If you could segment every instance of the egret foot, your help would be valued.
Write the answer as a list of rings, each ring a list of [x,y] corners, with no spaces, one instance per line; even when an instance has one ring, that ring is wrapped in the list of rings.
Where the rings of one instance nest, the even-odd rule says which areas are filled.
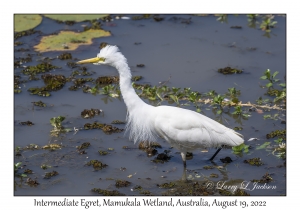
[[[220,151],[224,146],[223,144],[221,147],[221,148],[218,149],[215,153],[209,160],[212,161],[215,157]]]

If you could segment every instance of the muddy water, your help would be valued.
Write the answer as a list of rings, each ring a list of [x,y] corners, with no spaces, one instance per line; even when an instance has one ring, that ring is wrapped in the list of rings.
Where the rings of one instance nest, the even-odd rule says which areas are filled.
[[[30,187],[18,177],[15,178],[15,195],[95,195],[90,189],[97,188],[109,190],[116,190],[127,195],[139,195],[138,191],[130,190],[138,184],[145,190],[149,190],[153,195],[160,195],[167,190],[156,186],[168,182],[179,182],[183,173],[183,169],[181,157],[177,150],[169,146],[164,140],[160,139],[161,149],[157,149],[159,153],[170,150],[171,159],[163,164],[151,162],[155,157],[149,157],[122,132],[109,135],[100,130],[82,130],[84,123],[99,122],[109,124],[114,120],[126,120],[126,107],[121,98],[113,98],[98,94],[94,95],[67,89],[73,84],[68,81],[62,90],[51,92],[51,97],[42,97],[31,95],[26,90],[31,87],[40,87],[44,84],[39,80],[21,84],[22,93],[14,95],[14,147],[25,147],[30,144],[42,146],[51,143],[63,144],[62,149],[54,151],[42,150],[23,150],[20,157],[15,157],[14,162],[22,162],[23,168],[18,170],[21,172],[28,168],[35,172],[30,177],[41,183],[36,187]],[[111,31],[113,36],[95,39],[92,45],[79,47],[76,51],[71,51],[73,58],[83,59],[96,56],[101,42],[117,45],[128,60],[133,75],[143,75],[142,83],[159,86],[160,82],[169,80],[166,85],[172,87],[188,87],[203,94],[213,89],[220,94],[224,94],[231,86],[241,91],[240,101],[254,103],[259,97],[268,98],[263,94],[267,91],[259,86],[266,83],[259,79],[267,68],[280,73],[276,76],[284,82],[286,71],[286,21],[284,17],[276,17],[277,27],[272,30],[270,38],[263,36],[264,31],[247,27],[247,19],[244,15],[236,16],[229,16],[227,24],[218,22],[214,16],[202,17],[183,15],[162,15],[165,19],[159,23],[152,19],[140,20],[116,20],[103,24],[103,29]],[[272,190],[262,189],[253,189],[253,183],[250,183],[248,193],[252,195],[282,195],[286,193],[286,167],[277,167],[283,165],[285,161],[272,155],[272,149],[254,149],[259,145],[271,140],[266,140],[266,134],[274,130],[285,128],[285,124],[280,124],[281,120],[264,120],[263,115],[253,112],[248,120],[238,122],[224,113],[222,122],[228,127],[243,126],[241,133],[245,136],[246,144],[253,146],[249,153],[237,156],[229,149],[221,151],[213,164],[208,160],[215,151],[211,148],[208,152],[194,151],[192,159],[187,161],[187,175],[190,180],[201,181],[211,180],[215,182],[237,184],[260,178],[267,173],[271,174],[273,181],[267,184],[277,188]],[[24,57],[29,53],[33,54],[33,61],[24,65],[36,65],[41,57],[57,57],[62,52],[50,52],[38,55],[33,49],[42,36],[34,34],[17,40],[25,43],[30,52],[15,52],[15,57]],[[35,29],[47,34],[64,30],[82,30],[81,24],[69,26],[44,18],[43,22]],[[81,129],[76,133],[72,132],[56,137],[50,137],[50,117],[65,116],[64,127]],[[117,71],[111,67],[88,65],[88,72],[94,71],[93,77],[117,75]],[[63,68],[50,71],[54,74],[62,74],[69,77],[73,70],[66,65],[67,61],[55,59],[51,63]],[[92,119],[84,119],[80,116],[81,110],[95,108],[103,110],[104,115],[99,115]],[[229,66],[245,70],[243,74],[226,75],[218,74],[217,69]],[[96,172],[91,166],[85,165],[89,160],[98,159],[109,166]],[[259,167],[245,164],[244,160],[259,156],[265,164]],[[79,155],[75,148],[86,141],[92,145],[86,150],[87,154]],[[114,184],[117,179],[131,181],[131,186],[117,189]],[[219,117],[211,111],[211,107],[205,106],[202,113],[214,119]],[[47,108],[33,107],[31,102],[41,100],[47,104]],[[55,170],[60,174],[47,180],[43,178],[44,174]],[[225,165],[219,159],[230,156],[233,162]],[[19,122],[28,121],[34,122],[34,126],[20,126]],[[107,150],[109,154],[101,157],[97,150]],[[16,68],[14,73],[26,78],[21,72],[22,68]],[[181,20],[191,18],[191,24],[183,24]],[[221,166],[206,171],[203,166]],[[208,178],[211,173],[219,174],[219,178]],[[45,170],[41,169],[42,163],[52,167]],[[247,142],[248,139],[254,137],[261,140]],[[242,26],[242,29],[231,29],[230,26]],[[195,110],[194,106],[185,106],[184,108]],[[136,67],[137,64],[145,64],[143,68]],[[273,114],[278,112],[272,111],[263,114]],[[123,124],[114,126],[125,128]],[[123,149],[126,145],[130,149]],[[281,118],[285,119],[281,112]]]

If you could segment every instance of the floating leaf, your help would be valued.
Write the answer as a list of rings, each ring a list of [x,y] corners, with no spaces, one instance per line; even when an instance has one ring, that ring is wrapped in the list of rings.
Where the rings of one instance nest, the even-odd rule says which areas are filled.
[[[286,84],[284,83],[280,83],[279,86],[284,87],[286,87]]]
[[[268,88],[274,85],[270,82],[271,83],[269,83],[265,86],[268,87]]]
[[[62,31],[58,34],[56,35],[44,36],[41,40],[41,41],[38,45],[34,46],[35,50],[40,51],[38,52],[59,51],[68,51],[77,49],[80,45],[88,45],[92,44],[92,39],[95,38],[110,36],[110,32],[102,30],[91,30],[93,29],[86,31],[79,33],[78,33],[71,31]]]
[[[243,153],[248,153],[249,151],[249,145],[245,145],[244,143],[242,144],[241,145],[232,147],[233,152],[236,154],[238,154],[242,152],[243,151],[245,152]]]
[[[267,76],[261,76],[260,79],[264,79],[263,80],[267,79]]]
[[[59,14],[48,14],[43,16],[56,20],[63,21],[70,21],[81,22],[83,21],[96,19],[101,18],[108,16],[109,15],[101,14],[65,14],[67,15]]]
[[[264,149],[269,145],[270,145],[271,142],[266,142],[261,145],[255,148],[257,149],[255,150]]]
[[[33,14],[35,15],[25,15],[18,14],[14,15],[14,31],[17,32],[25,31],[31,29],[32,29],[39,25],[42,21],[42,17],[39,15]]]
[[[280,72],[277,71],[273,73],[273,78],[275,78],[275,76]]]

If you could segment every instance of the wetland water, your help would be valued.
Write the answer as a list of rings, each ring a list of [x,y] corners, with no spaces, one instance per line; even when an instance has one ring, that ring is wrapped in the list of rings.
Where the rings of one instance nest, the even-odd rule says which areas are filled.
[[[235,107],[227,108],[220,114],[209,104],[199,103],[201,113],[231,128],[242,127],[239,132],[245,136],[245,145],[250,145],[248,153],[234,154],[231,149],[222,149],[212,164],[208,159],[214,154],[215,149],[193,151],[193,158],[187,161],[187,171],[188,183],[182,183],[183,166],[179,151],[170,147],[168,143],[161,139],[157,142],[162,146],[156,150],[161,154],[166,150],[171,158],[165,163],[154,163],[156,155],[150,157],[129,139],[127,134],[123,132],[108,134],[99,129],[84,130],[84,124],[96,122],[110,124],[115,120],[126,121],[126,107],[121,97],[113,97],[101,94],[84,93],[80,87],[76,92],[68,90],[76,78],[91,78],[95,80],[101,76],[118,76],[117,71],[109,66],[84,65],[91,76],[70,75],[81,66],[73,68],[66,63],[93,57],[99,52],[99,45],[103,42],[118,46],[128,61],[133,76],[143,76],[135,83],[156,86],[165,85],[169,87],[186,88],[199,92],[204,97],[210,91],[214,90],[217,94],[225,95],[231,87],[241,91],[238,99],[244,103],[250,102],[255,105],[259,97],[273,101],[274,97],[266,95],[267,88],[262,88],[268,83],[260,78],[267,69],[280,72],[277,76],[281,83],[285,83],[286,69],[286,18],[281,16],[274,16],[277,23],[267,38],[257,24],[257,28],[249,28],[246,15],[228,16],[228,22],[220,23],[215,16],[159,15],[164,19],[158,22],[152,18],[139,20],[125,19],[115,19],[109,22],[101,21],[101,28],[111,32],[111,36],[95,38],[91,45],[83,45],[72,51],[65,51],[72,54],[72,59],[66,60],[56,59],[64,52],[54,51],[39,53],[34,50],[34,46],[38,44],[42,37],[65,30],[78,32],[83,30],[83,25],[92,25],[88,22],[82,22],[69,25],[44,17],[41,23],[34,29],[41,32],[15,39],[24,44],[14,47],[15,60],[27,57],[30,53],[32,60],[15,67],[14,76],[21,76],[20,81],[27,81],[18,85],[23,92],[14,95],[14,148],[20,147],[20,152],[15,151],[14,163],[23,162],[17,173],[22,173],[27,169],[33,170],[33,174],[27,174],[26,178],[15,177],[15,195],[99,195],[91,189],[98,188],[111,191],[115,190],[126,195],[189,195],[187,189],[196,181],[200,184],[192,187],[197,195],[201,193],[197,186],[210,186],[213,195],[221,194],[216,188],[234,192],[242,185],[246,188],[245,192],[251,195],[286,195],[286,171],[285,160],[277,157],[272,153],[278,145],[273,138],[267,139],[266,135],[276,130],[285,130],[285,111],[269,110],[262,109],[249,111],[249,107],[242,107],[243,112],[251,116],[246,118],[232,116]],[[70,78],[60,90],[51,92],[50,98],[32,95],[26,90],[30,88],[44,86],[41,76],[48,73]],[[51,64],[61,68],[35,75],[41,80],[29,80],[29,76],[22,73],[26,66],[34,66],[48,59]],[[53,128],[49,119],[64,115],[63,126],[73,131],[55,136],[50,135]],[[82,110],[91,108],[100,109],[104,112],[92,118],[85,119],[81,117]],[[244,70],[241,74],[222,75],[217,69],[228,67]],[[100,170],[96,170],[91,166],[85,165],[91,160],[99,160],[108,166]],[[177,106],[176,102],[144,99],[146,102],[155,106],[159,104]],[[182,100],[179,107],[196,110],[195,106],[187,100]],[[244,163],[251,158],[260,158],[263,165],[257,166]],[[40,148],[49,144],[57,144],[63,146],[53,151]],[[86,142],[91,145],[80,154],[76,147]],[[116,187],[116,180],[128,181],[131,185],[124,187]],[[58,171],[58,175],[46,179],[44,173]],[[35,187],[26,182],[28,177],[39,182]],[[41,101],[45,103],[46,107],[33,106],[32,102]],[[270,177],[267,182],[255,184],[254,180],[266,179]],[[220,159],[230,157],[233,162],[223,163]],[[29,126],[19,124],[30,120],[35,125]],[[111,124],[117,128],[124,129],[124,124]],[[95,87],[95,82],[87,82],[85,86]],[[108,155],[99,155],[99,150],[108,151]],[[37,149],[25,149],[30,145],[38,145]],[[168,182],[167,188],[157,186]],[[46,165],[48,169],[42,170],[41,165]],[[260,140],[248,141],[252,137]],[[241,26],[242,28],[231,28],[231,26]],[[74,127],[80,131],[73,132]],[[134,15],[123,15],[130,18]],[[144,63],[143,67],[136,66]],[[263,115],[270,115],[269,119]]]

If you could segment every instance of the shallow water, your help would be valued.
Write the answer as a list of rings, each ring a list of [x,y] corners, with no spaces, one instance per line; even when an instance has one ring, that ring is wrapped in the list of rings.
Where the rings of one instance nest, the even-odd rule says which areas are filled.
[[[25,166],[18,171],[28,168],[35,172],[28,177],[36,178],[40,185],[32,188],[16,177],[15,195],[95,195],[90,189],[95,188],[116,190],[127,195],[140,195],[137,191],[130,190],[138,184],[155,195],[160,195],[167,190],[158,188],[157,184],[176,182],[181,179],[183,171],[181,156],[175,148],[171,148],[164,140],[160,139],[161,149],[157,150],[160,154],[165,150],[170,150],[171,160],[163,164],[150,162],[155,157],[149,157],[122,132],[108,135],[100,130],[81,130],[75,134],[71,132],[59,137],[50,137],[50,117],[65,116],[64,126],[70,128],[82,128],[85,123],[99,122],[109,124],[114,120],[126,120],[126,107],[122,99],[108,97],[100,94],[94,95],[84,93],[80,90],[74,91],[67,90],[73,83],[68,82],[62,90],[51,92],[51,97],[41,97],[30,94],[27,89],[31,87],[43,86],[43,82],[39,80],[21,84],[22,93],[14,95],[14,147],[24,147],[30,144],[45,145],[49,143],[58,143],[63,145],[62,149],[54,151],[42,150],[22,151],[22,157],[15,157],[14,162],[22,162]],[[112,36],[94,39],[92,45],[79,47],[76,51],[71,51],[73,58],[84,59],[96,56],[99,51],[99,43],[104,42],[118,46],[127,59],[133,75],[140,75],[144,77],[139,83],[157,85],[169,79],[166,85],[170,87],[188,87],[203,94],[213,89],[220,94],[224,94],[228,88],[234,87],[242,92],[239,99],[245,103],[249,101],[253,104],[260,97],[267,98],[265,91],[260,85],[265,85],[265,81],[259,79],[267,68],[274,72],[279,70],[278,78],[284,82],[286,73],[286,17],[276,17],[277,27],[271,31],[271,38],[263,37],[264,31],[247,27],[247,19],[245,15],[229,16],[227,24],[218,22],[214,16],[203,17],[183,15],[160,15],[166,19],[158,23],[152,19],[138,20],[117,20],[103,24],[103,29],[111,31]],[[239,182],[260,179],[267,171],[274,180],[268,184],[277,187],[273,190],[249,190],[250,195],[286,195],[286,167],[277,167],[285,162],[272,155],[272,150],[255,150],[256,146],[267,141],[266,134],[278,129],[285,129],[285,124],[280,124],[281,120],[264,120],[263,115],[251,111],[251,117],[240,124],[228,115],[223,114],[225,127],[242,126],[245,143],[253,147],[247,155],[235,156],[230,149],[222,150],[215,159],[216,166],[223,166],[222,170],[216,168],[209,170],[202,169],[205,165],[214,165],[208,160],[216,150],[211,148],[208,152],[194,151],[193,159],[187,161],[187,176],[192,175],[193,181],[204,181],[208,179],[215,182],[235,180]],[[23,65],[35,65],[40,63],[36,60],[45,57],[56,57],[62,52],[50,52],[37,55],[32,48],[40,41],[41,35],[34,34],[17,39],[27,45],[14,48],[29,48],[30,52],[15,52],[15,57],[24,57],[29,53],[33,54],[33,61]],[[69,27],[44,17],[43,23],[35,29],[48,34],[62,30],[82,30],[81,23]],[[93,77],[117,75],[117,71],[111,67],[87,65],[88,71],[94,71]],[[56,59],[50,63],[62,67],[49,73],[68,76],[74,71],[65,64],[70,60],[63,61]],[[81,111],[92,108],[102,109],[104,114],[91,119],[83,119],[80,115]],[[245,73],[232,75],[222,75],[216,71],[227,66],[243,69]],[[97,159],[109,166],[97,172],[90,166],[84,166],[91,159]],[[243,160],[259,156],[265,164],[259,167],[245,164]],[[86,150],[87,154],[79,155],[75,148],[85,142],[90,142],[91,146]],[[131,181],[131,186],[122,188],[115,188],[116,179]],[[33,107],[31,102],[41,100],[47,104],[47,108]],[[60,172],[57,176],[43,180],[44,173],[54,171]],[[203,108],[203,114],[216,120],[217,116],[210,110]],[[219,159],[230,156],[234,162],[224,165]],[[100,156],[97,150],[106,150],[113,147],[107,156]],[[18,122],[32,121],[34,126],[21,126]],[[182,24],[180,18],[191,18],[191,24]],[[21,72],[22,68],[15,68],[15,74],[27,78]],[[43,164],[53,166],[45,171],[39,168]],[[219,178],[208,178],[211,173],[219,174]],[[242,29],[231,29],[230,26],[242,25]],[[254,137],[261,140],[247,142],[248,139]],[[184,106],[184,108],[195,110],[194,106]],[[143,68],[136,67],[137,64],[146,64]],[[275,110],[263,114],[275,114]],[[114,126],[125,128],[123,124]],[[131,149],[122,149],[126,145]],[[177,21],[171,18],[177,16]],[[119,170],[123,166],[126,170]],[[136,41],[142,44],[135,45]],[[148,103],[155,103],[144,100]],[[284,119],[284,115],[279,115]]]

